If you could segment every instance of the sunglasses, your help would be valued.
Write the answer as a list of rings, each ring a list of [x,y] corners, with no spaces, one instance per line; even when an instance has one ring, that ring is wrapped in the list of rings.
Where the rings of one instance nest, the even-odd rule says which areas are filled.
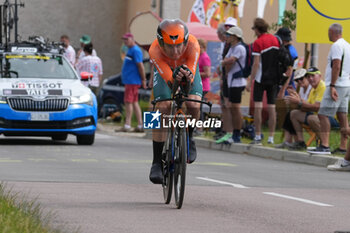
[[[305,80],[304,79],[304,77],[300,78],[296,80],[295,81],[297,82]]]

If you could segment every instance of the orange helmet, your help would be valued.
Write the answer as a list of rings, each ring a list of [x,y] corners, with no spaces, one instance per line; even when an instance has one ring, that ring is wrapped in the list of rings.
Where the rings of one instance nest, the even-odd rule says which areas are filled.
[[[186,25],[182,20],[178,19],[164,19],[159,25],[157,29],[157,38],[160,45],[160,46],[164,46],[164,43],[169,44],[179,44],[183,43],[186,44],[188,40],[189,35],[187,26]]]

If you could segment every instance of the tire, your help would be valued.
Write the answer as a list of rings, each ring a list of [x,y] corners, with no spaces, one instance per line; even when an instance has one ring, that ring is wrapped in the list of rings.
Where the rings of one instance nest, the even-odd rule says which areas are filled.
[[[173,183],[173,171],[171,170],[173,166],[171,160],[172,162],[171,146],[169,150],[167,150],[167,151],[163,161],[163,172],[164,178],[162,186],[163,188],[163,192],[164,202],[165,204],[169,204],[171,200],[172,195]]]
[[[185,190],[186,175],[187,155],[187,137],[186,130],[183,128],[179,129],[178,128],[177,144],[175,158],[174,182],[174,186],[175,202],[177,209],[181,208],[183,203]]]
[[[53,139],[51,140],[58,141],[63,141],[67,140],[68,135],[66,134],[62,134],[64,135],[55,135],[51,137]]]
[[[89,135],[77,135],[77,143],[80,145],[92,145],[94,143],[95,135],[96,134],[93,134]]]

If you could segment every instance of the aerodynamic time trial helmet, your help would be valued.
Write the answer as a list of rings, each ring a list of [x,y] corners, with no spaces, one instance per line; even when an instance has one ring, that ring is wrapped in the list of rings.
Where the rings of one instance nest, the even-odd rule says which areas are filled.
[[[160,45],[160,46],[164,46],[164,42],[166,44],[174,45],[183,43],[186,45],[188,40],[189,34],[188,29],[186,25],[182,20],[178,19],[164,19],[159,25],[157,29],[157,38]]]

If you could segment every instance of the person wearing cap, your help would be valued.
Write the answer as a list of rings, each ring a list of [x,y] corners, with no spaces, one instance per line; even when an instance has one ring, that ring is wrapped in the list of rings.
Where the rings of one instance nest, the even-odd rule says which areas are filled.
[[[80,39],[80,44],[81,48],[79,50],[77,54],[76,63],[78,63],[78,60],[83,58],[83,57],[87,55],[85,54],[84,50],[84,46],[88,44],[92,43],[91,38],[89,35],[83,35]],[[91,55],[93,56],[97,56],[96,50],[94,48]]]
[[[321,72],[315,67],[310,67],[306,73],[306,77],[312,87],[307,101],[301,98],[301,97],[297,92],[292,89],[289,89],[289,95],[285,97],[286,102],[292,107],[296,108],[288,113],[286,117],[283,126],[284,131],[285,129],[285,135],[284,142],[276,147],[280,148],[288,148],[294,150],[299,150],[306,149],[306,145],[304,141],[302,124],[309,125],[312,130],[318,135],[320,128],[320,124],[318,118],[316,114],[320,107],[320,103],[322,100],[325,89],[325,84],[321,77]],[[292,137],[296,135],[296,139],[294,143],[292,143]]]
[[[291,58],[291,62],[286,72],[285,73],[288,78],[288,79],[285,83],[280,89],[278,96],[280,98],[287,94],[286,90],[288,86],[292,86],[295,90],[294,75],[294,71],[297,67],[298,61],[298,54],[296,49],[291,43],[292,40],[290,28],[282,27],[277,31],[275,35],[281,40],[281,46],[285,46],[288,50]]]
[[[100,58],[92,55],[93,50],[93,46],[92,43],[89,43],[84,46],[83,50],[85,54],[85,56],[77,62],[76,67],[78,74],[81,74],[81,72],[85,72],[92,73],[93,77],[87,84],[94,94],[97,95],[97,91],[102,81],[103,70],[102,66],[102,62]]]
[[[221,116],[222,126],[221,130],[214,136],[216,143],[222,143],[232,137],[232,130],[233,132],[232,124],[232,120],[231,111],[229,108],[228,92],[227,79],[225,69],[221,64],[217,68],[217,72],[220,77],[220,98]],[[225,25],[221,23],[217,28],[217,32],[218,38],[222,41],[221,46],[221,51],[222,59],[224,59],[226,55],[230,48],[230,44],[225,42],[227,38],[226,35],[226,29]]]
[[[68,36],[66,35],[62,35],[60,38],[61,43],[63,43],[64,51],[64,55],[73,66],[75,65],[76,55],[76,53],[74,49],[70,44],[70,40]]]
[[[298,93],[303,100],[307,100],[312,87],[309,83],[308,79],[306,78],[306,74],[307,70],[302,68],[301,69],[297,69],[294,74],[294,80],[297,84],[297,87],[299,87],[299,89]],[[287,88],[287,91],[288,93],[296,89],[297,88],[289,87],[291,88]]]
[[[124,99],[125,110],[126,114],[124,128],[122,130],[126,132],[131,131],[131,120],[134,111],[137,120],[139,125],[135,129],[136,132],[143,132],[143,127],[142,114],[140,106],[138,102],[138,89],[142,86],[146,90],[146,78],[143,63],[143,56],[142,52],[140,48],[136,43],[132,34],[130,33],[125,33],[122,37],[123,43],[129,48],[123,62],[122,71],[122,82],[125,86]]]
[[[347,115],[348,113],[348,105],[350,94],[350,45],[342,36],[342,25],[335,23],[329,27],[328,32],[329,41],[333,42],[327,58],[327,62],[325,80],[327,87],[324,98],[321,103],[321,108],[318,115],[321,123],[322,132],[321,133],[321,144],[313,151],[308,152],[313,153],[330,154],[329,141],[329,136],[331,127],[327,116],[332,116],[336,114],[340,124],[341,130],[341,138],[339,148],[332,152],[336,153],[339,152],[344,154],[346,150],[347,136],[346,129],[349,128]],[[328,166],[328,170],[346,170],[350,171],[350,157],[349,146],[344,159],[333,165]]]
[[[230,103],[229,109],[231,110],[231,115],[233,128],[232,137],[225,142],[229,144],[234,143],[241,143],[240,135],[240,131],[242,127],[242,115],[240,106],[241,102],[242,93],[245,88],[247,83],[246,78],[243,77],[242,69],[244,68],[247,54],[246,55],[246,50],[242,43],[243,39],[243,34],[242,30],[238,27],[230,27],[226,32],[227,37],[226,42],[230,44],[230,48],[225,58],[222,60],[221,64],[227,72],[227,80],[229,91],[228,95]]]
[[[265,20],[261,18],[255,18],[252,30],[254,30],[255,34],[258,38],[253,42],[253,62],[251,76],[251,81],[247,86],[247,91],[249,91],[253,81],[254,81],[253,99],[254,101],[254,123],[256,130],[255,138],[251,144],[262,145],[261,125],[262,125],[263,94],[266,90],[267,98],[269,120],[268,123],[269,131],[268,144],[274,144],[274,136],[276,124],[276,112],[275,101],[277,93],[279,77],[278,76],[278,62],[279,40],[273,35],[267,33],[268,27],[269,26]]]

